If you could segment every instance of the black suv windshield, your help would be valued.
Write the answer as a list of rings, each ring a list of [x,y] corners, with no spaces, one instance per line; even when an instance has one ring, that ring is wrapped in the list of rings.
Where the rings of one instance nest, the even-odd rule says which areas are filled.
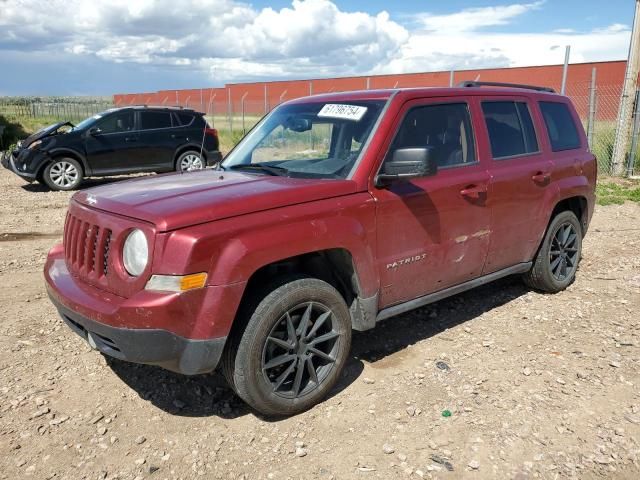
[[[89,128],[95,123],[102,118],[114,111],[115,110],[106,110],[106,111],[99,113],[85,119],[79,123],[74,126],[73,130],[77,131]]]
[[[368,100],[349,102],[314,102],[293,104],[280,106],[267,116],[250,132],[226,158],[222,165],[224,169],[240,170],[301,177],[322,178],[347,178],[373,129],[385,102],[381,100]]]

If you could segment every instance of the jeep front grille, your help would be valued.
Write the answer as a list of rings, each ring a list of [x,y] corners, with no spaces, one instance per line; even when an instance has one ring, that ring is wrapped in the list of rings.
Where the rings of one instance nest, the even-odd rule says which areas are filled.
[[[99,272],[103,275],[108,275],[108,266],[109,246],[111,239],[112,230],[94,225],[69,214],[65,225],[64,238],[65,258],[69,269],[87,275],[94,272]]]

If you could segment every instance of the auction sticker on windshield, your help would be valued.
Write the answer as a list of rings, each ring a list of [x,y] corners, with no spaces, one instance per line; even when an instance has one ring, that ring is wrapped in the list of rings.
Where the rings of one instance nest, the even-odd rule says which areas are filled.
[[[367,111],[367,107],[343,104],[327,104],[318,112],[318,117],[332,118],[336,118],[357,121],[359,121]]]

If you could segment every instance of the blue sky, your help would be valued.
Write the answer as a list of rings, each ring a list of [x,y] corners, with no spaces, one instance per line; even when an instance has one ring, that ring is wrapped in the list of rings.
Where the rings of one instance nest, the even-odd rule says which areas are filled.
[[[217,86],[229,82],[321,77],[562,63],[565,45],[572,44],[572,62],[624,59],[627,55],[634,4],[632,0],[599,1],[554,0],[406,1],[275,0],[271,1],[201,0],[193,3],[163,0],[0,0],[0,95],[109,95],[114,93]]]

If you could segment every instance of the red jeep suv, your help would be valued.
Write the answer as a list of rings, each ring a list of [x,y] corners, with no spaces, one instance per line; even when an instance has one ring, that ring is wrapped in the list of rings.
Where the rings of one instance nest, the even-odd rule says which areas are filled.
[[[44,270],[49,295],[67,324],[100,352],[126,361],[153,364],[189,375],[221,369],[237,394],[258,411],[271,415],[295,414],[317,404],[333,386],[348,357],[352,330],[371,330],[377,322],[508,275],[521,274],[530,287],[547,292],[559,292],[573,282],[580,259],[582,242],[594,209],[596,163],[575,110],[567,98],[542,87],[468,82],[457,88],[429,88],[349,92],[303,98],[284,103],[262,119],[215,170],[170,174],[111,184],[76,193],[70,203],[64,230],[64,242],[51,249]]]

